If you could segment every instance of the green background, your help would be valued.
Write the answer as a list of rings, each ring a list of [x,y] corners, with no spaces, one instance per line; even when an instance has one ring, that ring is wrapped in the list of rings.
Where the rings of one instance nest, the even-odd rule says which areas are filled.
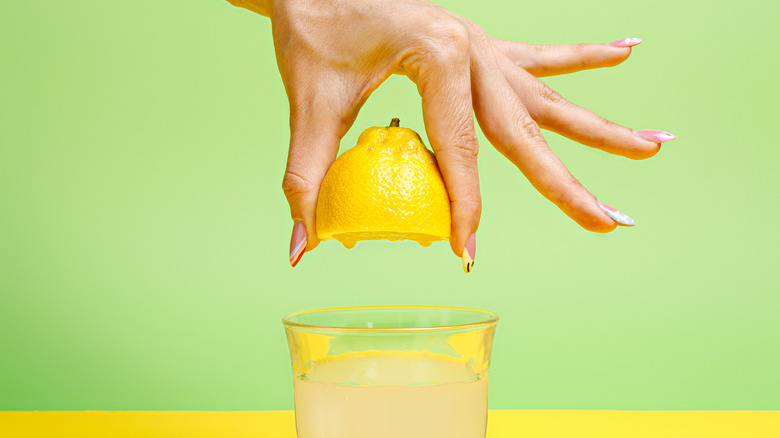
[[[0,409],[49,409],[248,410],[292,408],[292,379],[280,317],[295,311],[334,306],[396,304],[451,305],[491,309],[500,314],[491,373],[491,407],[551,409],[780,409],[780,282],[778,278],[778,172],[776,3],[711,1],[441,1],[442,5],[481,24],[492,36],[542,43],[605,42],[631,35],[645,39],[628,61],[617,67],[545,79],[568,99],[629,127],[669,130],[679,136],[652,159],[638,162],[605,154],[549,133],[548,142],[572,171],[598,198],[630,214],[639,226],[604,235],[587,233],[539,195],[515,168],[481,137],[480,169],[484,204],[475,270],[467,276],[445,242],[425,249],[415,243],[363,242],[351,251],[327,241],[292,270],[287,259],[291,223],[281,187],[288,138],[286,97],[275,65],[269,20],[217,0],[73,1],[2,1],[0,9]],[[403,124],[424,133],[418,94],[407,78],[393,77],[372,96],[341,145],[351,147],[362,129],[400,116]]]

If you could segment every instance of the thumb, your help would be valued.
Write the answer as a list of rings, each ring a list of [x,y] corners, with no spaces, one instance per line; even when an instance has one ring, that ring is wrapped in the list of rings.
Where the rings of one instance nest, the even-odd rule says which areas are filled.
[[[304,114],[292,115],[290,120],[291,134],[287,165],[282,186],[290,208],[291,217],[294,222],[290,246],[290,263],[294,267],[306,251],[314,249],[319,243],[316,228],[316,207],[320,186],[330,166],[335,159],[338,149],[340,137],[338,132],[339,122],[322,116],[331,112],[325,111],[315,117],[313,109],[309,109]]]

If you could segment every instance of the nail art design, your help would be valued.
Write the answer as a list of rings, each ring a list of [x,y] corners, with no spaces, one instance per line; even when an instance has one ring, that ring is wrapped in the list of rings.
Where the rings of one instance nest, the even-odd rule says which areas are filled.
[[[603,211],[619,225],[626,226],[634,226],[635,224],[634,220],[626,214],[608,205],[599,202],[598,204]]]
[[[474,263],[475,254],[476,246],[476,240],[475,235],[473,232],[467,240],[462,253],[462,260],[464,271],[468,273],[473,269]]]
[[[631,47],[639,44],[643,41],[638,38],[625,38],[617,40],[607,43],[610,45],[616,47]]]
[[[634,131],[635,134],[640,137],[647,140],[656,142],[661,143],[675,139],[676,137],[674,134],[664,131],[648,129],[649,130],[644,130]]]
[[[295,267],[304,253],[307,245],[307,235],[305,227],[302,221],[297,221],[294,225],[291,238],[289,259],[292,267]]]

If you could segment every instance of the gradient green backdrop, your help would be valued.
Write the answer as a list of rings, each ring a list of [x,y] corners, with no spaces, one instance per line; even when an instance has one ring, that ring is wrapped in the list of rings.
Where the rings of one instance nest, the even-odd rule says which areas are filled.
[[[578,178],[602,200],[631,214],[639,226],[605,235],[587,233],[534,191],[521,174],[483,139],[480,160],[484,206],[475,271],[466,276],[446,243],[424,249],[415,243],[363,242],[350,251],[327,241],[292,270],[286,260],[292,222],[280,187],[286,155],[288,106],[275,64],[268,20],[218,0],[98,1],[2,1],[0,6],[0,410],[52,409],[247,410],[292,408],[291,372],[280,317],[295,311],[332,306],[395,304],[450,305],[493,309],[500,314],[491,378],[491,408],[664,409],[780,409],[780,282],[778,278],[778,106],[777,4],[769,1],[441,1],[442,5],[481,24],[492,36],[543,43],[604,42],[632,35],[646,40],[622,66],[545,80],[569,99],[627,126],[668,130],[679,136],[651,160],[636,162],[577,145],[552,133],[547,141]],[[353,145],[361,129],[400,117],[404,124],[423,133],[419,97],[409,80],[394,76],[374,94],[343,141],[342,150]]]

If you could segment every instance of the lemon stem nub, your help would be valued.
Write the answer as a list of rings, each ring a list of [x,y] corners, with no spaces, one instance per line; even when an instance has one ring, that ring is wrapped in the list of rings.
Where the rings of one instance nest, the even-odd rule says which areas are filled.
[[[400,125],[400,119],[398,118],[393,118],[391,121],[389,126],[387,127],[399,127]]]

